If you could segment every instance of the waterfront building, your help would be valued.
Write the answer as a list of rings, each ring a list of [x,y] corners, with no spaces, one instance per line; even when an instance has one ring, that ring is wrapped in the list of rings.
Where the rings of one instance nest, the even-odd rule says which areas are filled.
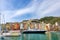
[[[47,23],[42,22],[41,25],[41,30],[45,30],[46,24]]]
[[[24,30],[27,30],[28,28],[27,23],[23,23]]]
[[[58,22],[55,22],[54,29],[54,31],[59,31],[59,26]]]
[[[50,31],[53,31],[54,25],[50,24]]]
[[[41,28],[40,23],[35,23],[35,28],[36,30],[40,30]]]
[[[1,24],[0,26],[0,36],[1,34]]]
[[[26,30],[28,29],[28,20],[23,20],[22,23],[23,29]]]
[[[20,30],[20,25],[17,21],[16,23],[12,23],[11,29],[14,30]]]
[[[38,28],[37,27],[37,23],[35,23],[35,27],[36,31]]]
[[[22,21],[24,30],[28,30],[33,29],[31,27],[33,26],[30,26],[34,24],[31,22],[31,18],[30,20],[26,20]]]
[[[33,29],[38,30],[39,28],[40,21],[39,23],[38,20],[39,19],[35,19],[31,21],[30,28]]]
[[[50,23],[46,24],[45,30],[48,31],[50,31]]]
[[[6,23],[6,30],[11,30],[11,26],[10,23]]]
[[[39,25],[38,29],[41,30],[42,30],[42,28],[41,23],[37,24]]]
[[[12,30],[20,30],[20,24],[17,22],[12,22],[14,23],[10,22],[8,23],[6,23],[6,30],[9,30],[7,31]]]
[[[55,22],[55,26],[58,26],[58,22]]]
[[[35,26],[33,25],[35,25],[32,21],[30,24],[30,29],[35,29]]]
[[[20,29],[21,29],[25,28],[23,27],[23,23],[21,21],[20,25]]]
[[[1,30],[6,30],[6,26],[5,25],[7,24],[1,24]]]
[[[53,23],[51,30],[54,31],[54,29],[55,25]]]
[[[58,26],[60,32],[60,23],[58,23]]]
[[[4,25],[6,26],[6,30],[11,30],[12,22],[8,22]]]

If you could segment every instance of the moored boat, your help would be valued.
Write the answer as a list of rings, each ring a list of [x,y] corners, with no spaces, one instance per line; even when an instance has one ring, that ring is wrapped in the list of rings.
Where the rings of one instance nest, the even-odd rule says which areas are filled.
[[[26,30],[21,33],[27,34],[36,33],[41,34],[39,33],[44,34],[45,34],[46,31],[44,30]]]
[[[21,35],[20,31],[11,31],[7,33],[3,33],[3,36],[20,36]]]

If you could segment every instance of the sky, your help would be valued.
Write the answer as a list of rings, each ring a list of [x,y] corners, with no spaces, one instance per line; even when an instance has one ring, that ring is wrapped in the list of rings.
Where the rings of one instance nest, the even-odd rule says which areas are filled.
[[[1,21],[2,23],[7,22],[20,22],[24,20],[34,19],[38,19],[42,18],[46,16],[59,16],[60,18],[60,0],[0,0],[0,11],[1,15],[0,13]]]

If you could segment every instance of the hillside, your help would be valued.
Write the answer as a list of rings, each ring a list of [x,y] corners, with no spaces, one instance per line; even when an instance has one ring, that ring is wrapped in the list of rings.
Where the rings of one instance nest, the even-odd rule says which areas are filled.
[[[46,23],[49,23],[54,24],[55,22],[59,22],[60,24],[60,17],[55,17],[49,16],[51,17],[45,17],[40,19],[39,21],[42,22],[42,21]]]

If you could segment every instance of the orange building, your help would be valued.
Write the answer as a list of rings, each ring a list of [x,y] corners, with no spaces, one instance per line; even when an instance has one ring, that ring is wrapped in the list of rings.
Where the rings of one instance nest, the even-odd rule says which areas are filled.
[[[20,24],[18,23],[13,23],[11,28],[13,29],[11,30],[20,30]]]

